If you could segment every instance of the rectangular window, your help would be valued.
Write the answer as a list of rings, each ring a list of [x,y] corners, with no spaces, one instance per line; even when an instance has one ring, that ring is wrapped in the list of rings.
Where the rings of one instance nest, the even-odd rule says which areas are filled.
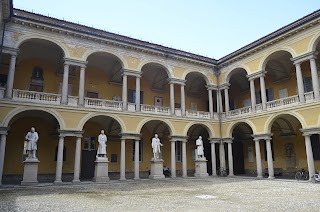
[[[117,161],[117,154],[111,154],[111,162],[112,162],[116,163]]]
[[[84,146],[83,150],[89,150],[87,151],[95,150],[95,145],[96,137],[90,136],[88,136],[84,138]]]
[[[143,153],[142,149],[143,147],[141,139],[139,142],[139,162],[143,162],[142,161],[143,156],[142,158],[142,151]],[[134,162],[135,150],[135,140],[133,143],[133,160]]]
[[[136,91],[134,90],[129,89],[128,92],[128,103],[135,103],[136,95]],[[143,91],[140,91],[140,104],[143,104]]]
[[[229,102],[230,110],[234,110],[236,108],[234,100],[229,100]]]
[[[310,140],[311,138],[311,143],[312,147],[313,155],[314,160],[320,160],[320,141],[319,137],[320,135],[318,134],[313,134],[312,136],[311,134]]]
[[[262,92],[258,91],[255,93],[256,99],[256,104],[258,104],[262,103],[261,98],[261,93]]]
[[[182,160],[181,161],[182,155],[181,156],[182,152],[182,148],[181,141],[176,141],[175,144],[176,145],[175,148],[176,158],[176,162],[181,162]]]
[[[87,95],[85,95],[89,98],[99,98],[99,93],[98,92],[88,91],[87,90]]]
[[[280,90],[279,91],[279,99],[280,99],[288,97],[288,92],[287,88],[285,88]]]
[[[7,81],[7,75],[1,74],[0,75],[0,87],[6,87]]]
[[[267,102],[275,100],[274,99],[274,97],[273,88],[267,88],[266,91]]]
[[[305,92],[309,92],[313,91],[312,78],[313,77],[308,76],[310,77],[304,77],[304,88]]]
[[[265,161],[267,161],[267,146],[266,145],[267,141],[264,142],[264,147]],[[274,155],[273,141],[271,139],[270,143],[271,141],[271,146],[272,154],[273,162],[275,160]]]
[[[175,108],[181,108],[181,104],[179,103],[175,103]]]
[[[197,111],[197,103],[193,102],[191,102],[191,110],[196,111]]]
[[[43,92],[43,86],[42,85],[38,85],[30,84],[29,89],[30,91]]]

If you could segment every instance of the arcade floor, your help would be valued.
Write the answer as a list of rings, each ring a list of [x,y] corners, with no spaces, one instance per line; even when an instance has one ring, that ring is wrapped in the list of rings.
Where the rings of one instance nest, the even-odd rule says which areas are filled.
[[[199,179],[190,177],[185,179],[181,178],[172,179],[154,180],[145,179],[136,181],[132,180],[122,181],[111,181],[105,184],[83,183],[78,185],[66,184],[57,186],[42,184],[36,187],[22,187],[20,186],[0,188],[0,211],[60,211],[136,211],[244,211],[319,211],[320,205],[320,183],[316,184],[308,181],[298,181],[282,179],[271,180],[265,179],[258,180],[254,178],[238,177],[213,178]]]

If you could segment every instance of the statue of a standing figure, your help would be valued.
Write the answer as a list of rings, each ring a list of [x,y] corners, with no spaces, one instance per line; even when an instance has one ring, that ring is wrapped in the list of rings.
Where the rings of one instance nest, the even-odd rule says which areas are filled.
[[[196,153],[197,159],[202,158],[204,158],[204,150],[202,138],[200,135],[199,137],[196,141],[196,148],[197,146]]]
[[[101,130],[101,134],[98,137],[98,142],[99,144],[97,152],[97,157],[106,157],[106,147],[107,137],[104,132],[104,130]]]
[[[151,145],[153,149],[154,159],[159,159],[160,154],[161,150],[161,148],[160,147],[164,145],[162,143],[161,145],[160,139],[159,139],[157,134],[156,133],[153,139],[152,137],[152,143]]]
[[[30,133],[29,131],[25,137],[25,139],[27,142],[26,150],[28,155],[27,158],[31,159],[32,158],[36,158],[37,144],[37,142],[39,138],[38,133],[36,132],[34,127],[32,127],[30,131]]]

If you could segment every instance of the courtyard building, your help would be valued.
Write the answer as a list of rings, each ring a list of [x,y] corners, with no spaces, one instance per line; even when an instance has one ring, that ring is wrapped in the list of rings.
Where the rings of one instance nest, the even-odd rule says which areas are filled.
[[[111,179],[124,180],[148,177],[152,154],[151,140],[157,133],[163,145],[161,153],[164,164],[170,168],[172,178],[194,176],[196,139],[202,136],[209,175],[215,176],[220,167],[227,168],[229,176],[240,175],[250,175],[260,178],[264,177],[293,176],[297,169],[305,168],[311,177],[320,167],[320,85],[320,9],[265,36],[218,60],[116,34],[86,26],[69,22],[14,8],[11,1],[5,0],[0,3],[1,12],[0,93],[0,184],[8,184],[22,181],[24,170],[24,139],[27,132],[34,126],[39,135],[37,156],[39,160],[38,181],[55,183],[91,180],[94,176],[98,136],[103,129],[107,137],[107,157],[109,161],[109,175]]]

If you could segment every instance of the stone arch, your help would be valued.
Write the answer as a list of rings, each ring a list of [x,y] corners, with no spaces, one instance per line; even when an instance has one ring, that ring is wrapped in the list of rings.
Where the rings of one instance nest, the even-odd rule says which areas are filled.
[[[275,50],[269,51],[261,60],[259,66],[259,70],[257,71],[261,70],[265,70],[270,57],[271,56],[276,53],[279,52],[283,51],[288,53],[292,56],[290,57],[293,58],[296,56],[296,52],[291,48],[287,47],[280,47],[282,48],[278,48]]]
[[[22,36],[16,44],[15,43],[15,48],[19,48],[22,44],[29,41],[30,40],[35,39],[44,40],[53,43],[62,50],[63,54],[65,58],[69,58],[70,56],[70,54],[66,46],[58,41],[54,39],[39,35],[36,36],[32,35],[25,35],[27,36]]]
[[[142,71],[142,69],[145,65],[154,63],[155,64],[159,65],[159,66],[163,67],[166,72],[168,76],[168,78],[172,78],[173,77],[172,75],[172,71],[170,67],[164,64],[160,61],[154,60],[147,60],[142,62],[141,62],[138,67],[138,70]]]
[[[140,122],[137,126],[136,131],[138,133],[140,133],[142,129],[145,124],[151,121],[158,121],[162,122],[166,124],[170,132],[170,135],[174,135],[175,134],[174,127],[168,120],[164,119],[151,118],[147,118],[141,121]]]
[[[245,120],[238,121],[233,123],[228,126],[227,132],[226,136],[228,137],[232,137],[233,129],[234,131],[235,127],[242,123],[244,123],[248,125],[251,129],[254,135],[255,134],[257,133],[255,125],[250,121],[248,120],[243,119]]]
[[[92,118],[99,116],[102,116],[109,117],[117,121],[119,124],[121,128],[121,132],[125,132],[126,131],[126,127],[125,124],[118,116],[110,114],[100,113],[91,113],[93,114],[89,114],[83,117],[79,123],[78,128],[77,126],[77,130],[83,130],[83,128],[88,121]]]
[[[185,128],[183,134],[185,136],[187,136],[187,134],[191,127],[195,125],[200,125],[204,127],[207,131],[209,135],[210,138],[215,137],[215,133],[212,127],[209,125],[205,123],[194,122],[190,122]]]
[[[307,126],[303,117],[299,114],[295,112],[285,112],[287,113],[275,114],[269,117],[265,123],[264,129],[264,133],[271,133],[271,128],[273,124],[278,118],[282,116],[287,115],[291,116],[297,119],[300,123],[302,127],[302,128],[306,128]]]
[[[247,75],[248,75],[250,74],[248,70],[249,70],[249,68],[245,66],[239,66],[235,68],[234,68],[229,72],[228,73],[225,78],[225,83],[229,83],[231,77],[234,73],[236,70],[242,69],[246,71]]]
[[[111,51],[101,50],[93,49],[95,50],[86,51],[83,56],[82,59],[82,60],[87,61],[89,57],[90,56],[95,53],[104,53],[109,54],[115,57],[120,63],[123,69],[127,69],[128,66],[125,60],[121,55]]]
[[[190,70],[188,71],[187,71],[183,74],[182,79],[186,80],[187,75],[191,73],[199,74],[201,77],[202,75],[202,77],[206,83],[206,85],[210,85],[210,81],[208,77],[203,73],[198,71]]]
[[[316,48],[320,41],[320,32],[316,34],[311,40],[309,44],[308,49],[310,51],[316,51]]]
[[[46,112],[51,115],[56,119],[59,124],[60,129],[65,129],[65,123],[63,119],[60,115],[61,114],[56,113],[56,112],[46,108],[28,107],[24,107],[22,108],[18,108],[11,111],[10,111],[4,119],[2,124],[4,127],[8,127],[12,119],[17,115],[23,112],[28,111],[32,111],[36,110]]]

